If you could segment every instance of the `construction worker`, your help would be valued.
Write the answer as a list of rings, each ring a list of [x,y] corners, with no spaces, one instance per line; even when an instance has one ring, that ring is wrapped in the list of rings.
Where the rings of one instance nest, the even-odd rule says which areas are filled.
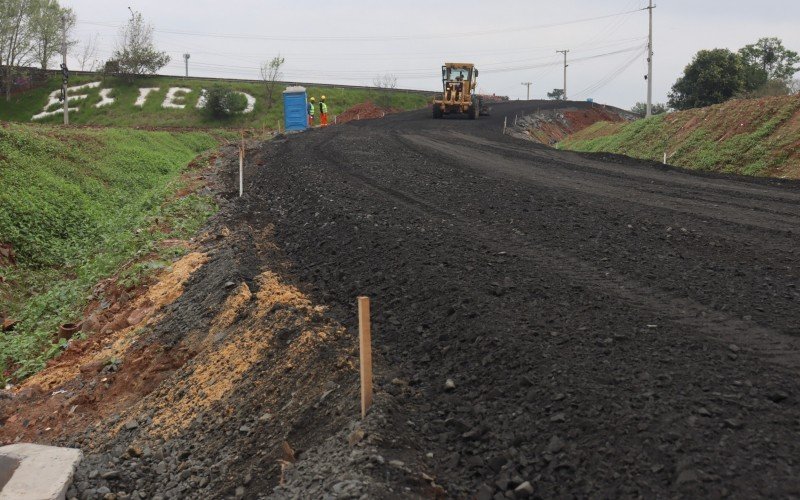
[[[315,107],[315,103],[316,99],[312,96],[309,100],[308,109],[308,119],[309,127],[313,127],[314,121]]]
[[[328,126],[328,108],[326,102],[326,96],[322,94],[320,101],[320,122],[323,127]]]

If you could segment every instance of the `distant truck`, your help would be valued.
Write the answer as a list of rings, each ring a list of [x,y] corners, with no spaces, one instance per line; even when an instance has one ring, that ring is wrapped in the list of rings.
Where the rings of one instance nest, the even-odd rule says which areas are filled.
[[[440,99],[434,99],[432,111],[434,119],[439,119],[447,115],[458,114],[466,115],[471,119],[476,119],[481,115],[488,115],[488,109],[484,106],[482,98],[476,93],[478,70],[472,63],[445,63],[442,68],[443,93]]]

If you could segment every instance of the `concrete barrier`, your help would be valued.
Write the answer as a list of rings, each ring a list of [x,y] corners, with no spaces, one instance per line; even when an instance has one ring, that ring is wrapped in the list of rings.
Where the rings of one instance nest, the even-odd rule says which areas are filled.
[[[0,447],[0,500],[63,500],[72,481],[75,470],[82,458],[82,453],[79,449],[62,448],[30,444],[16,444]]]

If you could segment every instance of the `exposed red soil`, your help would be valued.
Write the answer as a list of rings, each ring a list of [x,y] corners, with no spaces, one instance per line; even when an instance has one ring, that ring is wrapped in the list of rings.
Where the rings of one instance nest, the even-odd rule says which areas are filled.
[[[356,120],[371,119],[382,118],[388,114],[400,112],[401,110],[394,108],[382,108],[369,101],[359,104],[347,109],[336,117],[336,124],[341,124]]]
[[[523,131],[528,137],[544,144],[554,144],[577,132],[585,129],[598,122],[622,122],[629,121],[631,117],[616,109],[592,105],[591,107],[577,108],[570,108],[542,111],[530,116],[523,116],[519,124]]]
[[[59,435],[79,432],[97,420],[118,413],[148,394],[176,369],[182,366],[192,355],[186,348],[168,349],[157,343],[138,345],[139,336],[161,316],[161,311],[175,301],[182,293],[183,284],[206,259],[204,255],[196,252],[188,254],[159,276],[159,281],[152,286],[142,286],[134,290],[126,290],[110,281],[99,285],[103,289],[103,302],[112,304],[104,309],[98,299],[87,306],[84,318],[84,328],[90,335],[87,339],[71,341],[63,354],[49,362],[45,370],[33,376],[13,393],[15,403],[0,405],[0,443],[8,443],[20,440],[33,441],[52,439]],[[22,400],[24,405],[14,404]]]

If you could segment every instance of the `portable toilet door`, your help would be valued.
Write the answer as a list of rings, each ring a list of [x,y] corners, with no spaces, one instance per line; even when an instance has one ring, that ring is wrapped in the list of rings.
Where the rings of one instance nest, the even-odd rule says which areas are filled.
[[[289,87],[283,92],[284,114],[284,125],[286,131],[305,131],[308,127],[308,120],[307,97],[306,88],[299,86]]]

